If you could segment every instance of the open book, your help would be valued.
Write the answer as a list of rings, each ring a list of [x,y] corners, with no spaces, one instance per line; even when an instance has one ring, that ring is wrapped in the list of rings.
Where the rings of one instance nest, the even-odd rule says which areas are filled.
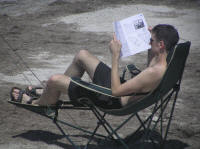
[[[120,40],[120,41],[122,45],[121,53],[121,57],[125,57],[136,54],[137,53],[150,49],[151,47],[149,44],[151,35],[150,34],[149,30],[148,32],[148,27],[143,14],[137,14],[137,15],[124,19],[120,21],[114,22],[114,28],[117,39]]]

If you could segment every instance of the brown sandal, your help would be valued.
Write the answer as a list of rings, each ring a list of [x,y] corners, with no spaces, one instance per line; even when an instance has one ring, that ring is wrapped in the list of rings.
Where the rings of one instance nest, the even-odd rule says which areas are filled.
[[[28,86],[25,90],[26,94],[29,96],[33,97],[37,97],[37,98],[41,96],[41,94],[39,94],[35,91],[38,89],[44,89],[41,87],[32,87],[31,90]]]
[[[26,91],[21,89],[22,88],[17,87],[13,87],[10,92],[10,95],[11,101],[17,102],[21,103],[22,102],[23,94],[26,94]],[[19,95],[17,99],[14,98],[13,94],[12,94],[15,89],[19,90]],[[29,101],[27,101],[27,104],[32,104],[32,101],[37,99],[37,97],[31,97],[31,95]]]

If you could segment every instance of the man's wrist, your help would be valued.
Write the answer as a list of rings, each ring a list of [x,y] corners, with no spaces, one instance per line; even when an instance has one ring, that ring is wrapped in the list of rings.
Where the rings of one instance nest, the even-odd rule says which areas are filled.
[[[118,61],[120,56],[118,55],[114,55],[113,53],[112,58],[113,60]]]

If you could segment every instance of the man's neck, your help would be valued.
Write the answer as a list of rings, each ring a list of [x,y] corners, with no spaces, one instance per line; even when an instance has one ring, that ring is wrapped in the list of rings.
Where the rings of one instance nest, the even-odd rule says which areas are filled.
[[[161,53],[155,53],[153,58],[151,60],[149,64],[149,67],[151,67],[157,64],[166,64],[167,53],[165,52]]]

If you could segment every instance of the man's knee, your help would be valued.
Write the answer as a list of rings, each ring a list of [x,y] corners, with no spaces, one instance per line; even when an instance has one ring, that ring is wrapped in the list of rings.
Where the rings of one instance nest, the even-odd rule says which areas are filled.
[[[76,63],[79,63],[83,61],[88,58],[88,57],[90,53],[86,50],[82,49],[84,50],[80,50],[75,57],[74,60]]]
[[[59,74],[54,74],[56,75],[52,75],[49,79],[47,83],[47,85],[56,85],[61,83],[59,82],[64,82],[68,80],[69,78],[69,77]]]
[[[47,85],[51,85],[56,83],[54,82],[56,82],[60,79],[60,75],[55,74],[57,75],[52,75],[47,82]]]
[[[53,85],[62,83],[66,82],[65,83],[70,81],[70,77],[60,74],[54,74],[56,75],[52,75],[47,82],[48,85]]]

